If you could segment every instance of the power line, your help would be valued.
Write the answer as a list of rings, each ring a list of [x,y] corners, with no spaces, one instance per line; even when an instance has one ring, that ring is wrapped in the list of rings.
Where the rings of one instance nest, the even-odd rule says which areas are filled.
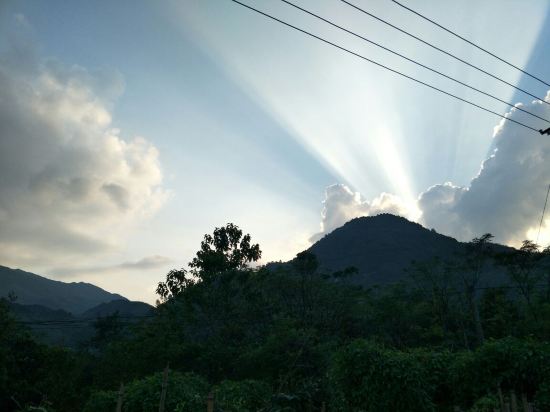
[[[480,50],[504,63],[511,67],[536,80],[547,86],[550,86],[550,84],[536,76],[531,74],[517,66],[502,58],[482,47],[471,41],[442,25],[420,13],[401,3],[396,0],[390,0],[399,6],[413,13],[418,16],[442,29],[456,37],[475,47]]]
[[[48,329],[52,330],[65,329],[78,329],[88,327],[87,323],[77,323],[84,321],[78,320],[73,321],[61,321],[62,323],[55,323],[60,321],[42,321],[15,321],[20,325],[40,327],[36,330],[44,330]],[[371,286],[368,290],[379,292],[388,292],[388,287],[399,286],[404,286],[407,284],[400,282],[391,282],[382,285],[378,284]],[[498,290],[509,289],[507,290],[521,289],[521,286],[513,285],[500,285],[498,286],[480,286],[473,289],[474,291],[493,290]],[[451,286],[446,294],[451,295],[458,295],[465,292]],[[536,290],[548,288],[548,284],[535,284],[531,286]],[[145,316],[128,316],[128,318],[147,318],[154,317],[154,315],[149,315]],[[120,324],[123,326],[134,325],[130,322]],[[400,297],[409,297],[410,295],[401,294]]]
[[[465,99],[448,92],[396,70],[382,64],[350,50],[305,30],[286,22],[237,0],[231,0],[231,1],[282,24],[305,34],[316,39],[364,60],[387,70],[437,91],[478,108],[494,115],[522,126],[538,133],[539,131],[536,129],[523,123],[491,110]]]
[[[550,191],[550,186],[549,184],[544,205],[539,226],[536,242],[534,243],[538,244],[541,228],[543,221],[547,204],[548,198]]]
[[[423,64],[417,61],[391,49],[343,27],[333,22],[295,4],[287,0],[280,0],[283,2],[301,11],[314,17],[358,38],[363,40],[384,50],[400,57],[419,66],[457,83],[491,98],[505,104],[510,107],[514,108],[546,122],[550,124],[550,120],[533,113],[520,107],[516,107],[513,103],[504,100],[491,94],[481,90],[433,68]]]
[[[67,325],[84,324],[88,324],[100,320],[107,319],[104,317],[96,317],[94,318],[68,319],[52,320],[37,320],[17,321],[18,323],[28,325]],[[125,316],[117,316],[113,319],[119,320],[123,320],[142,319],[155,317],[157,315],[129,315]]]
[[[459,57],[413,34],[373,14],[346,0],[340,0],[340,1],[357,10],[379,21],[424,44],[448,56],[493,78],[504,84],[505,84],[521,92],[545,103],[550,105],[550,103],[545,101],[545,99],[535,95],[526,90],[516,86],[513,84]]]

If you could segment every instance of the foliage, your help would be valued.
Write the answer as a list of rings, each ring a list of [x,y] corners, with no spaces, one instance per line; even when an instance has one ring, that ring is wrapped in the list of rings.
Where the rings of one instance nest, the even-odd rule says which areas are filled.
[[[214,390],[214,396],[217,407],[225,412],[253,412],[261,410],[265,408],[269,405],[272,394],[271,388],[265,382],[253,380],[236,381],[224,380]]]
[[[83,412],[110,412],[114,411],[117,403],[118,395],[117,391],[97,391],[92,394],[86,403],[83,409]]]
[[[167,411],[192,412],[204,409],[208,387],[207,382],[198,376],[190,373],[183,374],[171,371],[168,375],[165,406]],[[133,381],[124,388],[122,410],[128,412],[145,412],[158,410],[164,373],[160,372],[141,379]],[[84,409],[85,412],[112,412],[115,408],[118,396],[118,391],[97,391],[90,397]]]
[[[187,269],[171,270],[157,290],[161,299],[152,317],[122,330],[116,315],[96,322],[96,335],[86,347],[72,351],[40,344],[11,316],[7,305],[0,302],[0,410],[10,411],[40,408],[58,412],[114,410],[121,381],[125,384],[123,411],[157,410],[162,384],[161,368],[170,363],[166,411],[204,411],[207,393],[213,391],[219,411],[318,411],[324,402],[333,411],[452,411],[456,405],[472,412],[492,410],[499,389],[506,394],[513,391],[537,402],[541,410],[550,409],[550,332],[550,284],[544,289],[530,287],[533,276],[540,280],[548,260],[531,248],[497,258],[508,275],[509,284],[479,288],[493,257],[489,234],[471,242],[466,254],[449,259],[414,263],[409,272],[409,279],[397,284],[367,289],[357,285],[353,267],[327,274],[312,253],[302,252],[288,264],[251,268],[247,266],[261,257],[261,251],[237,226],[229,224],[205,236],[200,249]],[[525,285],[529,298],[519,289]],[[511,273],[529,274],[519,278]]]
[[[193,285],[197,280],[208,281],[225,272],[231,271],[244,270],[249,263],[258,261],[262,253],[258,244],[251,244],[251,236],[247,234],[243,236],[243,232],[235,224],[229,223],[224,227],[216,228],[212,235],[206,234],[196,255],[189,264],[190,274],[184,269],[170,271],[165,282],[160,282],[157,287],[157,292],[164,301],[179,295],[188,287]]]
[[[535,404],[538,409],[542,411],[550,410],[550,378],[547,378],[541,385],[538,390],[535,397]]]
[[[340,350],[336,355],[334,363],[330,373],[331,381],[334,388],[333,401],[333,408],[342,411],[374,411],[389,410],[398,412],[431,411],[436,410],[430,396],[431,388],[426,370],[415,360],[414,356],[408,353],[386,349],[379,345],[363,340],[357,340]]]
[[[201,247],[189,265],[197,276],[203,278],[209,275],[215,274],[229,270],[242,270],[250,263],[259,260],[261,256],[261,251],[258,244],[251,244],[251,237],[249,234],[243,235],[242,231],[234,224],[228,223],[225,227],[215,228],[212,235],[207,234],[201,243]]]
[[[494,412],[499,406],[497,399],[493,396],[486,396],[477,400],[472,407],[468,412]]]
[[[515,338],[505,338],[505,339],[490,341],[473,352],[466,352],[459,355],[452,366],[452,382],[459,399],[465,404],[472,403],[477,399],[492,394],[498,388],[507,393],[511,391],[521,394],[526,394],[530,399],[534,396],[541,384],[550,378],[550,344]]]
[[[90,345],[94,348],[101,350],[103,350],[108,343],[119,338],[122,332],[122,326],[120,322],[118,310],[114,314],[99,318],[94,322],[95,334],[90,341]]]

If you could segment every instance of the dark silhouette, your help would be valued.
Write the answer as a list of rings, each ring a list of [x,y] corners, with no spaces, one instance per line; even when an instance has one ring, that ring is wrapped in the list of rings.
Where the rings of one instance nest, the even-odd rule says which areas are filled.
[[[539,132],[542,135],[546,134],[550,135],[550,128],[548,128],[544,130],[540,129]]]

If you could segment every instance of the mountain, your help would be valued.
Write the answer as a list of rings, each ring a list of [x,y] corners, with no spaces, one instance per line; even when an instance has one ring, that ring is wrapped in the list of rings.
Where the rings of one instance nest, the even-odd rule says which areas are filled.
[[[117,294],[110,293],[98,287],[88,283],[79,282],[66,283],[45,278],[35,274],[16,269],[0,266],[0,297],[6,297],[12,292],[17,298],[16,303],[24,305],[38,305],[57,310],[59,309],[78,315],[100,304],[109,302],[115,300],[128,300]]]
[[[128,324],[139,320],[153,313],[154,308],[146,303],[130,301],[121,295],[110,293],[96,286],[86,283],[67,283],[48,279],[35,274],[16,269],[0,266],[0,297],[7,297],[11,294],[16,296],[15,302],[9,302],[10,310],[19,321],[25,323],[37,338],[46,343],[71,347],[76,347],[92,338],[95,332],[93,325],[95,319],[118,313],[124,323]]]
[[[10,302],[9,306],[11,313],[31,330],[34,336],[43,342],[49,344],[76,348],[81,344],[88,342],[95,335],[94,320],[118,313],[121,323],[127,325],[142,320],[147,316],[152,315],[154,308],[146,303],[120,299],[106,303],[102,303],[84,312],[80,316],[75,316],[70,313],[60,309],[56,310],[40,305],[26,305]]]
[[[413,261],[425,261],[435,257],[446,258],[451,258],[454,254],[464,252],[467,244],[425,228],[419,224],[391,214],[382,214],[376,216],[355,218],[339,228],[328,234],[310,247],[308,251],[316,255],[322,269],[329,271],[336,271],[351,266],[357,267],[359,274],[355,278],[356,282],[367,286],[388,284],[397,282],[407,276],[405,271]],[[499,272],[490,277],[494,281],[503,277]],[[500,251],[512,249],[499,245],[492,245]],[[493,267],[492,271],[501,272]]]
[[[39,341],[52,345],[56,345],[76,348],[80,343],[90,339],[94,335],[94,330],[92,324],[84,323],[78,323],[77,318],[70,313],[60,309],[56,310],[40,305],[24,305],[12,302],[9,305],[10,310],[17,320],[25,325]]]
[[[110,302],[100,304],[82,313],[80,317],[86,319],[92,318],[105,317],[117,313],[121,317],[131,318],[134,317],[141,317],[151,315],[154,309],[154,307],[143,302],[123,300],[115,300]]]

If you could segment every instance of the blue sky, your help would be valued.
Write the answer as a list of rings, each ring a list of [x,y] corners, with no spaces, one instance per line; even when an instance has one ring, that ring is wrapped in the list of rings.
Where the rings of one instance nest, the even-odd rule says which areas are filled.
[[[76,146],[81,156],[116,160],[90,163],[90,167],[63,169],[52,154],[51,162],[8,171],[30,185],[29,194],[5,184],[3,196],[14,200],[39,198],[40,213],[30,220],[31,207],[12,216],[13,206],[0,204],[0,223],[11,222],[0,242],[9,251],[0,256],[0,262],[68,281],[88,281],[134,299],[154,301],[154,287],[170,267],[184,266],[198,248],[202,235],[230,221],[237,224],[263,247],[265,261],[289,258],[307,246],[312,235],[326,233],[353,216],[395,211],[464,241],[473,233],[469,226],[495,233],[500,242],[514,244],[531,234],[538,221],[533,212],[543,206],[537,200],[548,176],[543,160],[533,174],[534,194],[528,209],[519,201],[500,214],[493,211],[505,197],[505,178],[492,180],[488,176],[505,176],[519,190],[527,190],[525,169],[508,168],[518,151],[509,142],[519,144],[533,134],[507,122],[497,130],[498,118],[433,92],[270,21],[227,0],[188,0],[159,2],[132,1],[60,2],[8,1],[0,9],[4,38],[0,43],[5,81],[43,96],[54,87],[56,100],[40,100],[45,108],[36,112],[42,122],[49,123],[43,112],[51,109],[57,124],[70,123],[72,128],[52,126],[52,139],[70,164]],[[405,3],[542,78],[550,78],[548,4],[545,0],[464,2],[420,0]],[[364,16],[336,0],[295,2],[409,56],[507,100],[529,104],[533,100],[450,59]],[[505,114],[510,109],[326,26],[277,0],[257,0],[248,3],[432,84]],[[538,95],[545,96],[548,89],[395,6],[390,0],[354,1],[360,6]],[[89,179],[91,184],[67,205],[60,184],[74,196],[74,183]],[[500,145],[494,168],[473,182],[482,164]],[[480,203],[474,193],[486,180],[488,187],[501,189]],[[2,130],[4,143],[17,142],[17,124]],[[546,142],[537,140],[528,156],[547,156]],[[29,117],[36,108],[32,94],[18,106]],[[518,225],[506,229],[499,222],[519,214]],[[16,70],[27,60],[12,57],[27,55],[35,70]],[[47,229],[56,226],[68,229],[49,239]],[[497,217],[480,226],[476,221],[484,213]],[[533,108],[546,117],[547,108],[542,103]],[[105,198],[92,198],[94,183]],[[94,143],[94,135],[103,142],[105,154]],[[107,198],[118,205],[118,210],[105,203]],[[545,124],[527,119],[537,129]],[[125,169],[127,162],[134,165],[131,174]],[[101,163],[107,172],[93,171]],[[76,248],[76,233],[84,246]],[[25,140],[39,139],[39,131]],[[89,146],[77,142],[81,134]],[[19,118],[15,110],[5,116]],[[35,190],[46,176],[51,179]],[[55,85],[42,80],[52,76]],[[70,150],[62,143],[71,140]]]

